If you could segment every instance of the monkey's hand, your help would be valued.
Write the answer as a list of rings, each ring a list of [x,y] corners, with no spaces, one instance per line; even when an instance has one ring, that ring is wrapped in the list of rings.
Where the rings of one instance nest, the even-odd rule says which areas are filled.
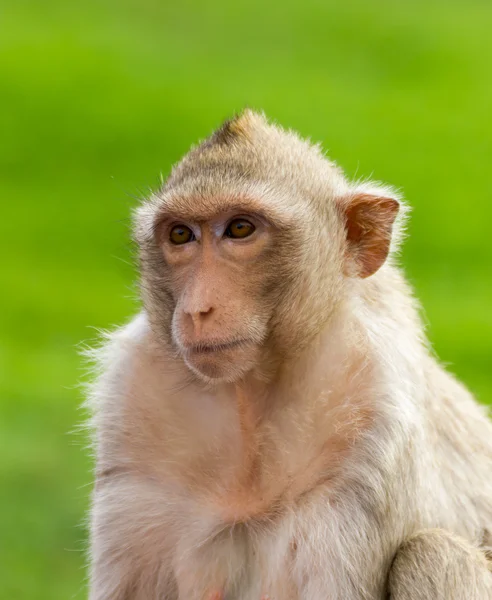
[[[417,533],[410,538],[399,548],[390,571],[389,580],[390,600],[492,600],[492,578],[491,563],[487,561],[486,553],[474,547],[465,540],[443,530],[437,529],[429,529]]]

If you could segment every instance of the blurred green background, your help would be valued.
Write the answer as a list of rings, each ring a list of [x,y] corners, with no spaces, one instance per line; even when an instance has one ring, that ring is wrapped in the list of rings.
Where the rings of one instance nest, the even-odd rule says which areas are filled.
[[[194,142],[208,134],[221,120],[246,105],[264,109],[271,117],[321,142],[350,175],[371,176],[399,186],[414,209],[402,261],[426,311],[429,335],[438,353],[485,403],[492,403],[491,351],[492,347],[492,215],[490,165],[492,157],[492,3],[488,1],[286,1],[110,0],[11,2],[0,2],[0,525],[0,599],[58,600],[85,597],[84,520],[90,489],[90,464],[83,437],[71,434],[83,418],[79,383],[84,374],[76,346],[96,338],[95,329],[124,322],[137,308],[128,218],[131,207]]]

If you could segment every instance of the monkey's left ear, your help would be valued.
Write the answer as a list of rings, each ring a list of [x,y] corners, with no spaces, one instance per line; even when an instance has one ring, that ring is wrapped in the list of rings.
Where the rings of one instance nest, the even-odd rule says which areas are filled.
[[[343,202],[343,209],[346,229],[347,251],[345,270],[347,275],[355,275],[362,278],[370,277],[382,266],[389,254],[393,225],[399,209],[399,202],[392,198],[379,196],[366,193],[358,193],[347,201]]]

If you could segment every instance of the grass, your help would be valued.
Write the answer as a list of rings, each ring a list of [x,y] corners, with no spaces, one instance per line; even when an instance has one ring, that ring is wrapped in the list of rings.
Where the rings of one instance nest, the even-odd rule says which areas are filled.
[[[492,403],[490,360],[492,345],[492,271],[490,162],[492,157],[492,87],[490,79],[492,4],[480,1],[424,0],[407,3],[385,0],[340,2],[312,0],[259,2],[124,0],[87,0],[83,3],[18,1],[0,6],[0,252],[2,257],[0,315],[0,599],[53,600],[85,597],[84,580],[85,513],[90,489],[90,463],[81,438],[70,434],[81,420],[79,384],[83,371],[76,347],[96,336],[94,329],[124,322],[137,307],[127,218],[136,198],[146,193],[195,140],[208,134],[224,118],[246,105],[264,109],[271,117],[321,142],[350,175],[375,177],[400,187],[414,210],[402,261],[426,311],[429,335],[438,353],[485,403]]]

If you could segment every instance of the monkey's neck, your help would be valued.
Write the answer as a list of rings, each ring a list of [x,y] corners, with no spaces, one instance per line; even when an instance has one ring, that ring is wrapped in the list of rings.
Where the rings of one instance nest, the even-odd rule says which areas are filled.
[[[250,393],[247,392],[244,386],[237,384],[235,387],[239,428],[241,438],[242,454],[239,477],[240,481],[247,483],[254,477],[255,467],[258,455],[258,440],[257,431],[258,425],[261,419],[260,408]]]
[[[353,390],[344,390],[344,381],[349,379],[348,371],[357,372],[361,366],[348,359],[342,340],[335,345],[331,357],[320,351],[327,339],[325,335],[315,346],[305,350],[295,363],[282,373],[273,385],[249,377],[229,389],[230,399],[235,401],[239,442],[237,458],[223,498],[225,519],[235,521],[247,519],[274,509],[281,498],[295,497],[314,486],[327,470],[330,464],[338,464],[340,457],[350,446],[357,431],[370,419],[370,415],[355,404],[348,409],[350,416],[346,423],[339,414],[340,407]],[[286,410],[296,425],[293,430],[284,419]],[[327,386],[326,377],[333,378]]]

